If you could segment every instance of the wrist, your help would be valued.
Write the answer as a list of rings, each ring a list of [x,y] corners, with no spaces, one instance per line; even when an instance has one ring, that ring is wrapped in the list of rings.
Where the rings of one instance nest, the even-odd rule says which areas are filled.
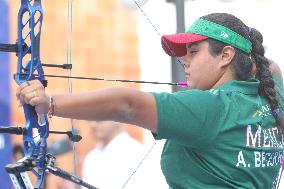
[[[54,114],[55,110],[55,102],[53,97],[51,96],[49,96],[49,106],[47,114],[49,118],[52,118]]]

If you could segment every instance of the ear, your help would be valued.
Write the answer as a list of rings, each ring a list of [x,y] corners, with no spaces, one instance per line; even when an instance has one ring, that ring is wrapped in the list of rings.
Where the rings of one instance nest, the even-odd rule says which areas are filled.
[[[221,61],[219,63],[220,66],[223,67],[227,67],[232,61],[235,55],[235,48],[231,46],[225,46],[222,51],[220,55],[220,59]]]

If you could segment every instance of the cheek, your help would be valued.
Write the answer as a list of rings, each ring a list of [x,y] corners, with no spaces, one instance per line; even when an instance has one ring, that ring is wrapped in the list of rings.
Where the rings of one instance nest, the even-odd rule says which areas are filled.
[[[206,90],[209,89],[215,84],[216,78],[218,74],[216,71],[216,66],[213,64],[216,62],[210,62],[210,60],[204,60],[203,62],[199,62],[199,64],[197,65],[192,65],[190,81],[192,85],[194,85],[193,87],[200,89]]]
[[[194,77],[207,77],[207,75],[211,73],[211,68],[212,70],[211,66],[209,66],[207,61],[205,60],[200,61],[195,63],[192,63],[191,67],[190,65],[190,72],[194,75],[196,76]]]
[[[196,89],[204,89],[204,88],[206,85],[207,81],[207,77],[206,74],[207,76],[206,70],[199,67],[196,67],[192,66],[190,72],[191,70],[189,80],[189,85],[191,89],[195,88]]]

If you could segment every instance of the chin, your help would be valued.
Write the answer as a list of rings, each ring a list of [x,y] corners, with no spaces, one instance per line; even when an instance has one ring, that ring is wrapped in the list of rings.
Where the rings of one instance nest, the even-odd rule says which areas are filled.
[[[191,85],[186,88],[188,89],[190,90],[191,89],[196,89],[196,87],[195,87]]]

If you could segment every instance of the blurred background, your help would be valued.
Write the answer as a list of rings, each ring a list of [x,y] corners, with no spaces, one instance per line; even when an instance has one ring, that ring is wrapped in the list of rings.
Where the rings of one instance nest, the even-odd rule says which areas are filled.
[[[171,58],[165,55],[160,45],[161,35],[183,31],[192,24],[195,19],[203,15],[215,12],[226,12],[234,14],[245,22],[249,26],[257,29],[263,33],[266,50],[266,56],[278,63],[283,71],[284,65],[281,60],[284,41],[282,35],[284,27],[281,20],[284,16],[282,1],[278,0],[150,0],[136,0],[137,4],[132,0],[62,0],[58,1],[52,0],[42,0],[44,11],[44,18],[41,37],[41,60],[46,63],[53,64],[63,64],[69,59],[73,66],[72,76],[98,77],[109,78],[167,82],[177,82],[183,80],[183,76],[177,64],[173,64]],[[71,173],[75,171],[78,176],[82,176],[82,168],[84,159],[87,153],[96,146],[96,140],[92,134],[89,122],[73,120],[74,126],[83,138],[80,142],[75,144],[76,157],[74,159],[73,148],[65,136],[50,135],[48,143],[57,155],[57,166]],[[18,107],[15,97],[16,85],[11,74],[16,72],[17,60],[15,54],[0,52],[0,126],[21,125],[25,122],[22,109]],[[15,43],[17,36],[17,14],[21,1],[9,0],[0,0],[0,43]],[[14,161],[20,151],[16,150],[22,145],[22,137],[0,134],[0,182],[0,189],[8,189],[12,188],[9,178],[3,168],[7,164]],[[92,90],[115,85],[130,87],[153,92],[180,90],[166,85],[159,85],[124,83],[97,81],[86,81],[72,80],[72,86],[73,93]],[[131,136],[144,145],[146,149],[151,147],[154,142],[150,133],[138,128],[125,125]],[[47,91],[52,94],[68,92],[68,83],[66,79],[48,78],[48,84]],[[164,142],[160,140],[145,162],[145,164],[159,171],[159,157]],[[45,189],[77,188],[71,184],[48,174]],[[53,117],[50,123],[50,130],[71,130],[71,120]],[[46,74],[67,75],[66,71],[55,68],[44,68]],[[68,32],[68,21],[71,17],[68,17],[68,7],[71,1],[72,5],[72,33]],[[72,52],[70,60],[67,52],[69,48]],[[163,177],[159,177],[159,182],[164,182]]]

